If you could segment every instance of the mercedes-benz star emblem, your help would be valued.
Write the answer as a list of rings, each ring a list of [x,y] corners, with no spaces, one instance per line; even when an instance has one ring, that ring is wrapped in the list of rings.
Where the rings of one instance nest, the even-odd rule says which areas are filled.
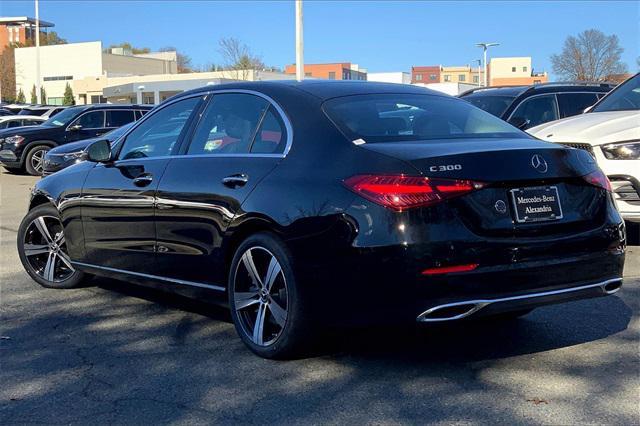
[[[506,203],[502,200],[499,200],[495,203],[494,207],[497,212],[501,214],[502,214],[506,213],[507,209]]]
[[[541,173],[546,173],[548,169],[548,166],[546,161],[541,155],[537,154],[535,154],[531,159],[531,166],[536,170]]]

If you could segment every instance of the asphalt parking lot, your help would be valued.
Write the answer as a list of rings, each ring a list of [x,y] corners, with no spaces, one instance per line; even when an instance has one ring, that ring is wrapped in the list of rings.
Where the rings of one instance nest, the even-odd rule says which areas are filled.
[[[39,287],[23,272],[15,247],[16,230],[26,209],[29,190],[36,178],[0,173],[1,208],[0,369],[0,424],[44,424],[255,423],[479,423],[521,424],[528,423],[565,424],[589,423],[627,425],[640,423],[640,250],[631,246],[627,259],[625,287],[615,296],[541,308],[521,320],[503,323],[471,322],[422,330],[366,330],[327,340],[326,351],[314,358],[283,362],[266,361],[253,355],[242,345],[224,310],[111,280],[94,279],[83,288],[71,290],[52,290]]]

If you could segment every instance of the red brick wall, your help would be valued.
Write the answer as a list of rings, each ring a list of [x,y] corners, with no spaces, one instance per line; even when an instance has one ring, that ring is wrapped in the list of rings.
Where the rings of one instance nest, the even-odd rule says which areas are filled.
[[[441,66],[416,66],[412,68],[411,83],[440,83]],[[430,75],[435,75],[434,80],[430,79]]]

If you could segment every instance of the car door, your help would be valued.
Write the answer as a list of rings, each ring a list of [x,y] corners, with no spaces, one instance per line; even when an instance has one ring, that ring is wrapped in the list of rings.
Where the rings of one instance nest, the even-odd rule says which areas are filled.
[[[554,94],[546,94],[544,95],[536,95],[526,99],[520,103],[511,115],[508,121],[512,123],[517,122],[528,122],[521,128],[526,129],[541,124],[559,119],[558,105]]]
[[[85,236],[85,246],[87,262],[93,265],[138,273],[153,274],[154,257],[156,237],[154,219],[154,198],[159,181],[169,161],[169,156],[175,152],[184,133],[188,127],[191,115],[201,102],[200,95],[172,102],[160,109],[133,128],[118,145],[120,151],[113,154],[115,159],[110,163],[96,165],[89,173],[84,184],[82,196],[82,213]]]
[[[105,126],[105,110],[92,110],[83,113],[71,123],[67,127],[65,133],[65,140],[68,142],[92,138],[99,136],[106,131]]]
[[[282,159],[291,137],[290,127],[281,109],[272,101],[258,94],[242,93],[219,93],[209,97],[208,102],[190,139],[183,149],[183,154],[171,159],[158,187],[156,221],[158,242],[157,269],[163,276],[186,281],[222,286],[226,267],[221,248],[230,222],[239,211],[243,202],[264,176],[272,170]]]

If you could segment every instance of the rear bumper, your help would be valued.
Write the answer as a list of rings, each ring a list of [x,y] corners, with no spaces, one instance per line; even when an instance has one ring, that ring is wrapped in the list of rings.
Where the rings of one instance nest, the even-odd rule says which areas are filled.
[[[421,323],[450,321],[463,319],[472,316],[480,316],[525,309],[529,309],[541,306],[581,299],[610,295],[619,291],[622,285],[622,278],[613,278],[607,280],[543,292],[537,292],[514,296],[490,299],[474,299],[433,306],[418,315],[416,321]]]

